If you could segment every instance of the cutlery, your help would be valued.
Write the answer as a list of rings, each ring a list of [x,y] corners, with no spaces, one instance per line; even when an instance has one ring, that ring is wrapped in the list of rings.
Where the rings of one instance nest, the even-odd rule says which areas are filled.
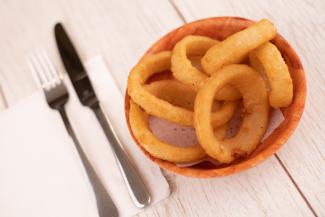
[[[55,36],[58,49],[66,70],[72,82],[81,103],[93,110],[98,120],[102,127],[116,158],[120,171],[127,187],[129,193],[135,205],[140,208],[146,207],[150,202],[150,196],[148,191],[142,180],[135,169],[130,162],[127,155],[122,147],[121,143],[115,133],[109,120],[102,111],[100,103],[92,86],[85,69],[77,53],[62,24],[58,23],[55,26]]]
[[[35,81],[41,86],[44,92],[47,102],[51,108],[57,110],[60,114],[67,130],[73,141],[82,161],[84,167],[87,173],[90,182],[94,192],[97,204],[98,212],[100,217],[117,217],[118,213],[117,209],[112,200],[89,161],[80,144],[70,124],[68,117],[66,113],[65,106],[69,99],[68,91],[63,81],[63,76],[57,72],[47,53],[43,50],[39,50],[30,55],[28,59],[28,62],[33,73]]]

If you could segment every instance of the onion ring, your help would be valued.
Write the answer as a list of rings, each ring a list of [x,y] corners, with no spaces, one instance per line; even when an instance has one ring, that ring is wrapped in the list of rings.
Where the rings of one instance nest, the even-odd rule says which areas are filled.
[[[149,125],[148,119],[148,115],[136,104],[131,100],[129,114],[130,126],[135,137],[142,147],[153,156],[158,158],[172,162],[178,163],[182,163],[189,162],[201,159],[205,157],[206,153],[199,144],[193,146],[185,147],[180,147],[169,144],[162,141],[157,138],[152,132]],[[226,136],[228,126],[226,124],[214,130],[214,134],[218,139],[222,139]]]
[[[228,65],[217,71],[210,77],[202,88],[198,91],[194,108],[194,123],[198,139],[201,145],[208,155],[223,163],[229,163],[239,156],[251,153],[255,149],[267,128],[269,117],[269,107],[266,88],[264,82],[259,73],[247,65],[234,64],[232,65]],[[238,132],[234,137],[222,140],[215,137],[211,123],[211,107],[214,97],[214,93],[227,84],[229,84],[236,88],[243,96],[243,105],[245,110],[242,124]]]
[[[132,131],[135,137],[139,142],[141,146],[153,156],[161,159],[173,162],[188,162],[201,159],[206,155],[205,152],[200,145],[198,145],[187,147],[179,147],[168,144],[161,141],[151,132],[148,121],[148,115],[137,105],[131,100],[130,105],[129,118]]]
[[[170,68],[170,63],[171,51],[165,51],[160,53],[149,56],[144,58],[132,69],[128,78],[128,93],[134,102],[143,108],[147,113],[182,125],[189,126],[193,126],[193,117],[192,112],[184,108],[177,106],[175,106],[168,102],[164,100],[158,98],[146,90],[143,86],[149,77],[150,77],[154,74],[171,69]]]
[[[144,86],[147,90],[157,97],[177,106],[183,107],[191,111],[193,111],[194,107],[194,103],[197,92],[193,87],[179,82],[176,80],[159,80],[161,81],[156,81]],[[215,111],[213,111],[211,120],[214,128],[218,127],[223,125],[231,119],[236,109],[237,105],[237,101],[226,101]],[[191,114],[193,117],[193,113]]]
[[[262,20],[245,29],[234,34],[230,36],[220,43],[214,46],[209,49],[201,60],[202,66],[207,74],[211,74],[222,67],[229,64],[238,63],[246,57],[248,53],[259,46],[275,37],[276,33],[276,29],[274,25],[269,21],[263,18]]]
[[[191,86],[189,85],[184,84],[176,80],[158,80],[160,81],[151,82],[150,84],[144,85],[145,89],[160,99],[162,99],[176,106],[182,107],[192,111],[194,110],[194,103],[197,91]]]
[[[208,76],[193,65],[190,59],[190,56],[203,56],[209,48],[220,43],[219,41],[203,36],[199,36],[189,35],[184,38],[177,43],[173,49],[171,59],[171,70],[175,78],[182,82],[193,86],[197,90],[203,85]],[[216,100],[236,100],[242,98],[238,91],[228,86],[216,93]]]
[[[231,119],[233,115],[236,110],[238,103],[237,101],[225,101],[221,107],[217,111],[213,112],[212,111],[211,123],[213,127],[218,127],[225,124],[227,122]]]
[[[162,52],[142,59],[132,70],[129,76],[128,81],[128,93],[133,101],[146,111],[147,113],[182,125],[189,126],[193,126],[193,112],[185,108],[173,105],[171,103],[157,97],[149,92],[144,86],[147,79],[154,74],[170,69],[170,60],[171,52]],[[224,119],[233,115],[231,114],[222,112],[218,115],[218,110],[215,115],[218,116],[224,116],[226,118],[219,117],[223,122],[220,122],[216,123],[216,126],[221,126],[220,123],[224,123],[229,120]],[[228,104],[232,104],[236,108],[235,102],[228,102]],[[230,113],[233,111],[228,109]]]
[[[220,42],[204,36],[196,36],[190,35],[185,37],[176,44],[173,49],[171,59],[171,70],[175,78],[184,83],[189,84],[193,86],[197,89],[203,85],[205,81],[208,76],[204,73],[193,66],[191,62],[188,58],[190,56],[203,56],[209,48]]]
[[[257,71],[261,73],[265,73],[268,79],[268,82],[271,88],[269,95],[269,103],[273,108],[286,107],[290,105],[292,101],[293,95],[293,86],[288,67],[282,57],[280,52],[274,44],[267,42],[250,53],[249,56],[251,66]]]

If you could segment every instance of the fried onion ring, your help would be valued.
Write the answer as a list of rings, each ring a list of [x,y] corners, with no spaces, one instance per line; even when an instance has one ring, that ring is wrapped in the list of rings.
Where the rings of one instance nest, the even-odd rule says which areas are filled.
[[[200,145],[198,145],[187,147],[177,147],[161,141],[154,135],[150,129],[148,121],[148,115],[137,105],[131,100],[130,105],[129,118],[132,131],[135,137],[139,142],[143,148],[147,151],[153,156],[168,161],[181,163],[188,162],[201,159],[206,155],[205,152]]]
[[[209,48],[220,42],[204,36],[199,36],[189,35],[184,38],[177,43],[173,49],[171,59],[171,70],[175,78],[184,83],[189,84],[193,86],[197,89],[203,85],[207,77],[207,75],[192,65],[192,63],[189,59],[190,56],[203,56]]]
[[[216,111],[212,113],[211,122],[212,126],[214,127],[218,127],[225,124],[227,122],[231,119],[236,109],[238,104],[237,101],[225,101],[221,107],[221,108]]]
[[[156,81],[144,86],[147,90],[157,97],[177,106],[183,107],[193,112],[195,97],[197,92],[192,86],[186,85],[175,80],[159,80],[161,81]],[[237,101],[225,101],[217,110],[213,112],[211,120],[214,127],[218,127],[223,125],[231,119],[236,109],[237,105]],[[193,113],[191,114],[193,117]]]
[[[194,107],[194,102],[196,95],[197,92],[192,86],[184,84],[176,80],[159,80],[146,85],[144,85],[145,89],[160,99],[162,99],[176,106],[182,107],[187,109],[191,111],[193,111]]]
[[[203,56],[209,48],[220,43],[219,41],[203,36],[198,36],[190,35],[187,36],[177,43],[173,49],[171,59],[171,70],[175,78],[182,82],[193,86],[197,90],[203,85],[205,81],[208,77],[208,75],[201,71],[193,65],[190,59],[191,56]],[[238,91],[228,86],[227,86],[221,90],[217,93],[215,98],[218,100],[236,100],[242,98]]]
[[[188,126],[192,126],[193,122],[192,112],[187,109],[177,106],[175,106],[168,102],[164,100],[158,98],[146,90],[143,86],[149,77],[150,77],[154,74],[165,71],[170,69],[170,62],[171,52],[165,51],[160,53],[149,56],[144,58],[132,69],[128,78],[128,93],[134,102],[140,106],[149,114],[183,125]]]
[[[180,147],[166,143],[158,139],[152,132],[149,125],[148,119],[148,115],[136,104],[131,100],[129,114],[130,126],[135,137],[143,148],[153,156],[158,158],[172,162],[178,163],[182,163],[189,162],[201,159],[205,157],[206,153],[199,144],[193,146],[185,147]],[[214,134],[217,138],[222,139],[225,137],[227,130],[227,124],[214,130]]]
[[[264,82],[259,73],[247,65],[234,64],[232,65],[228,65],[217,71],[210,77],[202,88],[198,91],[194,108],[194,123],[198,139],[201,145],[208,155],[223,163],[231,163],[236,157],[249,154],[255,149],[267,128],[269,117],[269,107],[266,88]],[[244,116],[241,126],[238,132],[234,137],[221,140],[215,137],[211,123],[211,106],[214,99],[214,93],[227,84],[229,84],[236,88],[243,96]]]
[[[229,64],[238,63],[244,59],[248,54],[251,51],[261,45],[267,41],[271,40],[276,34],[276,28],[269,20],[263,19],[249,27],[230,36],[220,43],[215,45],[209,49],[201,60],[202,66],[207,74],[211,74],[222,67]]]
[[[273,108],[286,107],[290,105],[292,101],[293,95],[293,86],[288,67],[285,62],[280,52],[274,44],[267,42],[250,53],[249,56],[251,66],[257,71],[261,73],[265,73],[268,79],[268,82],[271,88],[269,95],[269,103]]]
[[[134,102],[142,108],[149,114],[166,119],[175,123],[187,126],[193,126],[193,112],[185,108],[171,104],[171,103],[159,98],[147,91],[144,85],[147,79],[154,74],[170,69],[170,60],[171,52],[162,52],[157,54],[147,57],[141,60],[132,70],[129,76],[128,81],[128,93]],[[221,111],[219,116],[218,110],[215,115],[218,116],[231,117],[232,113],[230,115]],[[222,124],[228,121],[225,118],[219,117],[218,121],[223,120]],[[226,102],[233,105],[233,107],[236,107],[235,102]],[[221,126],[221,122],[217,122],[215,126]],[[233,111],[228,109],[229,113]]]

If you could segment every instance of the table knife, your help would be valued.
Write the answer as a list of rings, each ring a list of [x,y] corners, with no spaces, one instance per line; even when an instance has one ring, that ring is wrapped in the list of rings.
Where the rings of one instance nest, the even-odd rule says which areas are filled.
[[[151,199],[148,191],[143,181],[131,163],[112,127],[111,123],[102,110],[98,99],[85,69],[77,53],[62,24],[58,22],[55,26],[55,37],[58,49],[65,68],[71,80],[80,101],[83,105],[89,107],[95,114],[103,130],[114,153],[119,168],[132,200],[137,207],[142,208],[146,207],[150,202]]]

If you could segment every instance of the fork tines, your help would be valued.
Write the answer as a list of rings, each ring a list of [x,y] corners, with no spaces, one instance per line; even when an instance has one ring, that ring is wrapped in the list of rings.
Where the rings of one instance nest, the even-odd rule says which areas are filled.
[[[54,87],[62,82],[63,77],[55,68],[53,64],[48,55],[44,49],[39,49],[29,55],[27,61],[32,71],[35,80],[39,86],[46,90],[50,89]]]

